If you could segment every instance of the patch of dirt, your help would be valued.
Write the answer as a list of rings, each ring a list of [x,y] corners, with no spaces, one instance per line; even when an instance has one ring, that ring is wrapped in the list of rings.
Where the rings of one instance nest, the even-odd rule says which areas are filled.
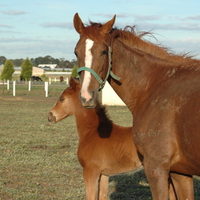
[[[35,145],[37,146],[33,146],[32,148],[39,149],[47,149],[47,146],[45,145]]]
[[[48,97],[32,96],[16,96],[18,97],[14,96],[0,96],[0,100],[13,101],[41,101],[50,102],[54,102],[54,104],[57,100],[57,97]]]

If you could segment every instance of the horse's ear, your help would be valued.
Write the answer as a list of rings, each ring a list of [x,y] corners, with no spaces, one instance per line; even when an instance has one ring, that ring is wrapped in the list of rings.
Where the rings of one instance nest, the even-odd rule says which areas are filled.
[[[77,12],[74,16],[73,22],[75,30],[80,34],[82,33],[85,27],[81,19],[78,14]]]
[[[100,33],[103,35],[104,35],[110,32],[111,31],[114,24],[115,23],[116,15],[114,15],[114,17],[109,21],[104,24],[100,29]]]

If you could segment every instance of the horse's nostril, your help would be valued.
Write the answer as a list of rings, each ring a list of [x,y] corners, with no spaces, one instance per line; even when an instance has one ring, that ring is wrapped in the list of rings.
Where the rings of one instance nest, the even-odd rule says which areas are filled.
[[[56,123],[56,118],[51,111],[50,113],[49,111],[48,117],[48,121],[52,123]]]
[[[48,121],[52,121],[51,120],[53,116],[53,113],[51,112],[49,112],[48,115]]]
[[[81,102],[86,103],[87,102],[86,98],[82,96],[81,91],[79,95]]]
[[[84,97],[80,96],[80,98],[81,102],[85,103],[86,101],[86,99]]]

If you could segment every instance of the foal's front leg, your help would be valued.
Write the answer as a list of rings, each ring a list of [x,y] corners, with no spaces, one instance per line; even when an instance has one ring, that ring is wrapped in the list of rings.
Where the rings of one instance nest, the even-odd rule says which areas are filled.
[[[99,200],[107,200],[108,183],[109,177],[109,176],[101,175],[99,183]]]
[[[99,200],[98,195],[99,181],[100,175],[100,171],[93,166],[91,167],[85,167],[83,171],[83,175],[85,183],[86,189],[86,200]]]

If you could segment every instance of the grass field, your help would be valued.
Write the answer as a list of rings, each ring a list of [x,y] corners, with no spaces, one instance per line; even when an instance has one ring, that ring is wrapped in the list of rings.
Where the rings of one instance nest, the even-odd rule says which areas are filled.
[[[47,120],[47,114],[56,101],[60,93],[67,85],[64,85],[50,90],[50,97],[44,97],[40,91],[36,90],[31,93],[22,90],[19,96],[14,97],[8,92],[4,95],[0,95],[0,200],[78,200],[85,199],[85,188],[82,176],[82,169],[78,162],[76,155],[76,151],[78,142],[74,118],[70,117],[56,124],[50,124]],[[128,173],[116,176],[110,178],[109,183],[109,195],[108,199],[113,200],[146,200],[151,199],[151,194],[143,171],[136,173]],[[110,106],[107,108],[112,120],[116,123],[125,126],[130,126],[132,122],[132,117],[126,107]],[[200,199],[200,181],[195,177],[195,191],[196,199]]]

